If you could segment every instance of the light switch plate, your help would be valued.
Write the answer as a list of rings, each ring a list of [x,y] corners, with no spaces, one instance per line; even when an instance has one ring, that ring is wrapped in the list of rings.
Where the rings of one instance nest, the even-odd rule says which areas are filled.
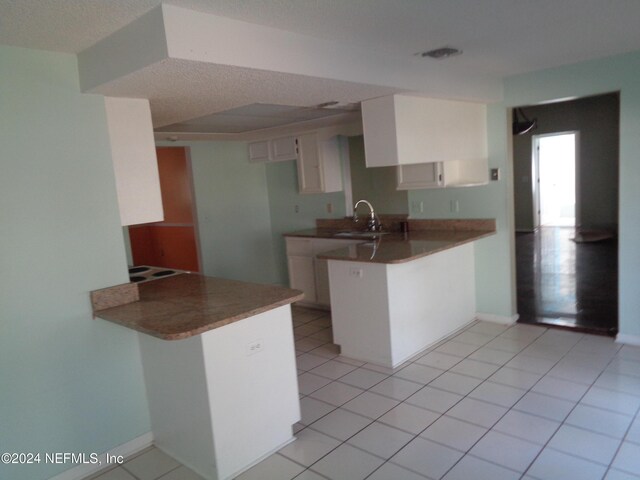
[[[491,168],[490,171],[490,179],[493,181],[498,181],[500,178],[500,172],[499,168]]]

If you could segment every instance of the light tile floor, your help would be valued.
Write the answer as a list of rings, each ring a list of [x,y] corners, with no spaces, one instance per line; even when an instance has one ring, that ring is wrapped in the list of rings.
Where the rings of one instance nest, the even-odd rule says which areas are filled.
[[[464,330],[425,351],[394,370],[342,357],[331,342],[331,319],[327,312],[293,307],[293,318],[301,399],[302,421],[294,426],[297,440],[238,477],[238,480],[318,480],[419,480],[474,480],[491,479],[557,480],[572,479],[640,480],[640,348],[618,345],[608,338],[526,325],[505,326],[476,321]],[[153,447],[96,479],[105,480],[195,480],[201,478]]]

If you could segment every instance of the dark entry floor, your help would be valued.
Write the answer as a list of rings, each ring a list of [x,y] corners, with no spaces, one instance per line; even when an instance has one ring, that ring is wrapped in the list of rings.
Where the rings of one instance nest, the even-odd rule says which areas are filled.
[[[574,228],[564,227],[541,227],[536,233],[516,233],[517,290],[519,322],[569,328],[605,335],[615,335],[617,331],[618,308],[617,239],[589,243],[576,243],[570,239],[576,234]]]

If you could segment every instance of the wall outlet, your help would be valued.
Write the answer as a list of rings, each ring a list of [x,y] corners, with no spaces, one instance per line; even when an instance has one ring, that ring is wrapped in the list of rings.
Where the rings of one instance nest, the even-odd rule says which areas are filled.
[[[254,354],[262,352],[264,347],[264,344],[262,340],[257,340],[248,344],[246,348],[246,354],[247,356],[254,355]]]
[[[328,213],[332,213],[333,211],[333,207],[332,203],[328,203],[327,202],[326,207]]]
[[[294,211],[295,213],[299,213],[299,205],[295,205],[294,207]]]
[[[460,211],[459,202],[459,200],[451,200],[450,203],[450,211],[456,213]]]
[[[363,270],[360,268],[355,267],[351,267],[349,270],[349,276],[352,277],[362,279],[363,277]]]
[[[424,202],[422,201],[414,201],[413,200],[411,209],[413,213],[423,213],[424,209]]]

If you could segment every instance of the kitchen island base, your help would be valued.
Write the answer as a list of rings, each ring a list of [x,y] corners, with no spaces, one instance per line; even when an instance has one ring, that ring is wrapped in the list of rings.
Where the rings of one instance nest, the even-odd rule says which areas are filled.
[[[403,263],[370,263],[329,259],[329,272],[334,342],[340,346],[342,355],[382,366],[395,368],[416,354],[474,320],[476,315],[475,292],[474,244],[468,243]]]
[[[180,340],[168,341],[140,333],[139,337],[153,433],[156,446],[207,479],[218,480],[233,478],[266,456],[293,440],[292,425],[300,419],[300,412],[290,305],[285,305],[205,333]]]

